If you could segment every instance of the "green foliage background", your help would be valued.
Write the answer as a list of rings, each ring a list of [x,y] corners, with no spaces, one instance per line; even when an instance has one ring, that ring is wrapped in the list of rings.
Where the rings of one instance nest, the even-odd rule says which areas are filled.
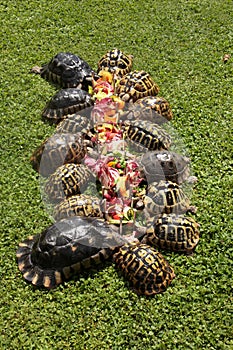
[[[1,186],[0,285],[0,349],[112,349],[116,350],[157,349],[161,350],[174,349],[233,349],[232,324],[232,228],[233,218],[232,191],[233,69],[233,57],[224,66],[222,56],[232,52],[233,22],[233,9],[231,0],[185,0],[109,1],[97,0],[25,1],[0,1],[1,33],[1,98],[0,102],[1,166],[0,182]],[[198,207],[197,219],[201,226],[202,238],[193,258],[165,253],[175,270],[177,277],[165,293],[150,299],[136,296],[110,263],[98,271],[94,271],[75,278],[56,289],[49,292],[34,289],[23,280],[15,260],[15,252],[19,242],[29,235],[37,234],[51,223],[42,204],[37,174],[32,170],[29,160],[32,151],[47,137],[53,133],[53,128],[42,122],[40,116],[44,105],[55,92],[54,88],[37,76],[29,74],[30,68],[35,65],[47,62],[58,52],[67,51],[81,55],[95,70],[98,59],[108,50],[115,47],[134,55],[134,68],[149,71],[161,89],[160,95],[170,101],[174,114],[172,124],[184,140],[192,161],[194,173],[199,179],[192,196],[192,203]]]

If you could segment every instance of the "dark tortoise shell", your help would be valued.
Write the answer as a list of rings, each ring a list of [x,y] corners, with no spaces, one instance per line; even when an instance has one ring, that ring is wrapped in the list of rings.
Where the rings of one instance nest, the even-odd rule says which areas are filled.
[[[190,164],[191,162],[189,158],[177,153],[165,150],[159,151],[153,151],[147,152],[143,154],[139,157],[137,159],[138,164],[141,166],[143,174],[146,179],[148,183],[155,182],[162,180],[166,180],[181,184],[185,181],[190,177]]]
[[[45,64],[40,67],[36,66],[32,68],[31,72],[33,73],[40,74],[41,77],[47,81],[59,87],[66,88],[80,88],[88,91],[88,86],[92,86],[92,81],[93,77],[97,79],[98,77],[97,75],[89,65],[88,63],[78,56],[74,54],[67,52],[62,52],[55,55],[49,62]]]
[[[112,247],[116,247],[125,243],[125,239],[119,235],[116,235],[116,231],[114,226],[108,224],[101,219],[97,219],[74,217],[57,222],[44,230],[41,234],[34,236],[30,236],[19,244],[16,255],[19,269],[22,273],[25,280],[39,287],[44,287],[49,289],[55,287],[71,277],[74,274],[103,262],[112,255],[113,249]]]
[[[57,124],[68,116],[70,115],[91,107],[94,105],[94,101],[89,93],[83,90],[74,88],[69,88],[65,89],[62,89],[55,94],[47,104],[42,113],[42,119],[52,124]]]

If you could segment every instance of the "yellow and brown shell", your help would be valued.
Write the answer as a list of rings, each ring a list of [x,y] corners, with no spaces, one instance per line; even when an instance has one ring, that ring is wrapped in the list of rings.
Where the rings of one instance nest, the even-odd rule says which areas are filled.
[[[146,244],[131,243],[133,244],[124,244],[114,255],[113,259],[125,278],[129,280],[136,292],[144,295],[151,296],[165,291],[175,277],[174,271],[162,254],[152,247]]]

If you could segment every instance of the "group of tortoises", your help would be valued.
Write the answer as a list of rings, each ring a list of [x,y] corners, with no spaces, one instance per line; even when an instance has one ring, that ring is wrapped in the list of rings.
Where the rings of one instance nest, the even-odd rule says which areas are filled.
[[[33,153],[31,159],[33,168],[40,173],[43,180],[43,192],[47,202],[52,208],[54,223],[38,235],[29,237],[20,243],[16,254],[19,268],[25,280],[39,287],[53,288],[74,274],[111,258],[138,294],[152,295],[165,291],[175,277],[174,270],[160,252],[168,250],[191,255],[199,241],[199,224],[188,214],[196,212],[182,186],[194,180],[190,175],[190,158],[171,150],[172,138],[166,129],[166,125],[172,118],[172,111],[166,99],[158,96],[159,88],[148,72],[132,70],[133,56],[127,55],[118,49],[111,49],[99,60],[97,70],[93,70],[88,63],[78,56],[70,53],[58,53],[49,63],[39,67],[33,67],[32,71],[60,89],[47,104],[42,114],[43,119],[56,125],[55,133],[41,144]]]

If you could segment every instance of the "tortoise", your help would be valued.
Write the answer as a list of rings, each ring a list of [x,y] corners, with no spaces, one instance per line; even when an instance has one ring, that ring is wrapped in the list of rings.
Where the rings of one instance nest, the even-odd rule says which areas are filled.
[[[57,92],[50,100],[47,104],[42,113],[42,119],[51,123],[52,124],[57,124],[69,115],[73,114],[80,111],[91,107],[94,105],[94,101],[89,93],[81,89],[73,88],[68,88],[66,89],[62,89]]]
[[[122,77],[119,81],[116,86],[116,93],[122,100],[126,102],[131,102],[129,101],[135,102],[136,100],[146,96],[154,96],[158,94],[159,88],[152,78],[148,73],[143,70],[139,71],[135,70],[128,73]]]
[[[124,130],[124,135],[126,139],[130,139],[134,143],[140,144],[141,145],[149,150],[159,150],[163,149],[165,150],[169,148],[171,144],[171,138],[169,134],[157,124],[143,120],[132,120],[123,122]]]
[[[50,289],[55,287],[62,283],[76,273],[80,273],[84,270],[96,266],[110,258],[112,258],[118,268],[122,270],[123,275],[132,282],[135,290],[138,294],[153,295],[164,291],[171,282],[175,275],[173,270],[161,254],[147,244],[133,243],[128,244],[128,237],[120,235],[116,227],[107,223],[101,219],[95,218],[71,217],[73,218],[63,219],[46,228],[42,233],[34,236],[30,236],[19,244],[16,254],[19,269],[23,275],[25,280],[35,286]]]
[[[57,204],[54,210],[53,216],[56,221],[66,218],[74,216],[95,217],[103,217],[103,215],[101,207],[101,201],[99,197],[81,194],[77,194],[79,195],[73,195],[65,199],[61,202]]]
[[[56,126],[56,133],[70,133],[74,134],[79,133],[81,132],[86,133],[92,128],[93,128],[93,124],[86,114],[85,116],[77,113],[75,113],[68,116],[63,120]]]
[[[174,182],[180,185],[185,181],[194,182],[198,179],[190,175],[190,165],[191,161],[190,158],[174,152],[165,150],[161,150],[159,151],[149,151],[143,154],[139,157],[137,159],[138,164],[142,167],[142,171],[148,183],[154,182],[167,179],[166,180]]]
[[[157,114],[158,113],[168,120],[170,121],[172,119],[173,115],[172,111],[167,100],[163,97],[159,96],[146,96],[144,97],[139,99],[135,101],[135,105],[138,106],[138,105],[146,109],[144,110],[150,109],[154,110]]]
[[[200,235],[199,228],[199,224],[191,217],[181,214],[177,215],[177,214],[172,213],[170,214],[163,214],[148,227],[143,242],[149,244],[153,246],[167,250],[184,253],[187,255],[192,255],[199,241]]]
[[[100,60],[99,59],[97,73],[101,73],[99,72],[103,70],[114,74],[115,72],[117,76],[121,77],[125,75],[126,73],[130,72],[133,64],[133,56],[131,55],[127,55],[123,52],[120,50],[116,48],[113,49],[106,52],[103,56]]]
[[[131,103],[126,104],[126,105],[123,111],[118,111],[118,119],[122,122],[129,121],[127,122],[134,121],[145,121],[154,123],[160,126],[161,126],[166,123],[168,123],[168,120],[163,116],[152,108],[143,106],[139,104],[133,103],[129,102]]]
[[[147,190],[147,194],[144,199],[145,209],[146,213],[148,213],[150,217],[152,215],[156,218],[160,215],[164,213],[168,214],[173,213],[180,214],[188,212],[194,213],[196,212],[196,208],[190,205],[189,199],[179,185],[173,182],[165,180],[162,180],[158,182],[153,182],[149,184]]]
[[[55,171],[47,180],[44,187],[44,191],[49,201],[53,203],[60,202],[64,200],[68,197],[80,194],[84,191],[88,183],[92,176],[92,174],[88,167],[83,164],[68,163],[60,166]]]
[[[32,165],[34,169],[39,172],[42,176],[46,177],[53,173],[58,167],[64,164],[69,163],[80,163],[88,151],[88,147],[92,147],[93,143],[89,140],[85,140],[81,134],[54,134],[45,140],[33,153],[30,159]]]
[[[154,248],[144,243],[139,244],[135,242],[136,243],[131,243],[125,244],[114,254],[113,259],[116,265],[122,272],[123,276],[129,280],[132,284],[134,289],[139,295],[144,294],[142,295],[152,296],[158,293],[164,292],[175,277],[175,274],[173,269],[163,255]]]
[[[64,219],[57,222],[47,228],[40,234],[34,236],[30,236],[19,244],[16,255],[19,269],[22,273],[25,280],[38,287],[44,287],[48,289],[55,287],[71,277],[74,274],[103,262],[112,255],[113,251],[112,247],[117,247],[126,243],[127,239],[117,234],[115,225],[110,225],[100,219],[92,218],[72,217],[74,218]]]
[[[59,87],[66,88],[80,88],[87,91],[89,86],[92,86],[92,79],[98,79],[98,76],[89,65],[88,63],[78,56],[69,52],[60,52],[53,57],[50,62],[45,64],[40,67],[36,66],[31,69],[31,72],[38,74],[44,79],[53,84]]]

